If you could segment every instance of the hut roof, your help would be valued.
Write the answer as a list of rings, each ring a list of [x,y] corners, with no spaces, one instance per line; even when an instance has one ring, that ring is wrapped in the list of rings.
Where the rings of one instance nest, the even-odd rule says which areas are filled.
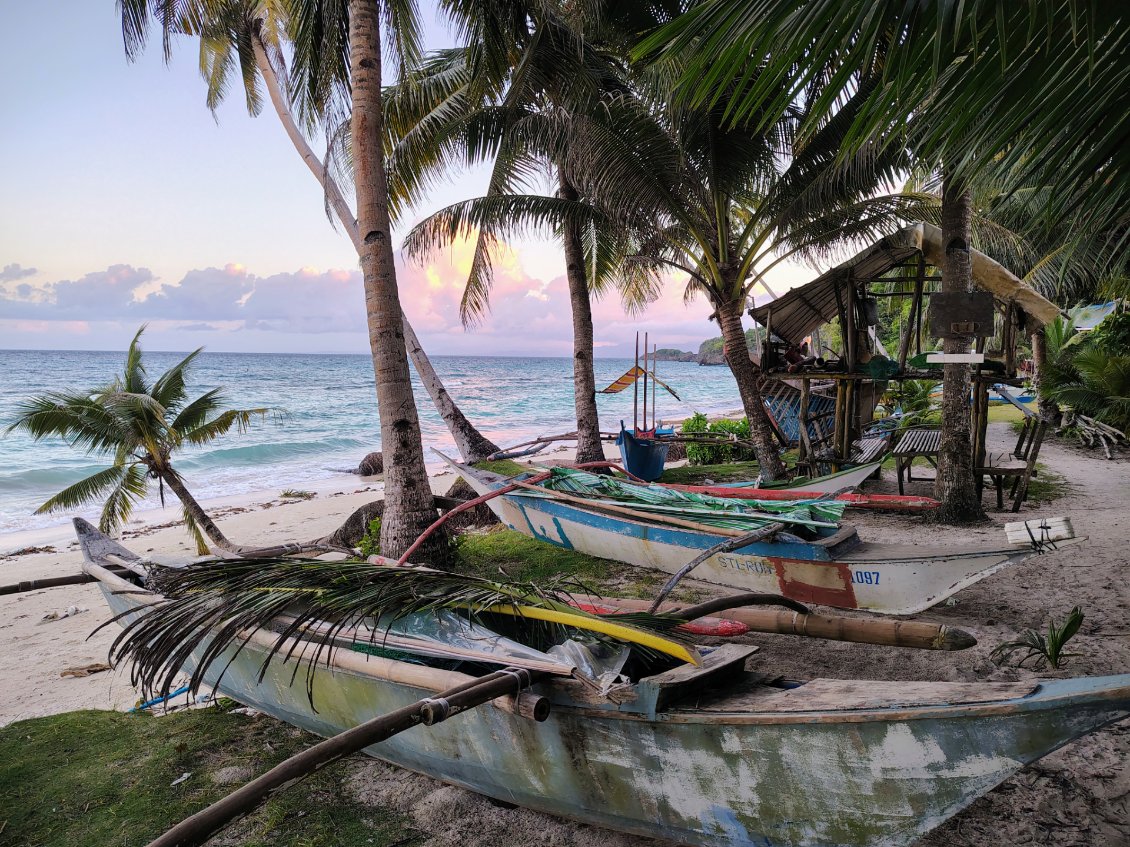
[[[752,315],[761,325],[766,325],[771,312],[771,329],[774,334],[791,343],[798,343],[818,327],[838,317],[837,291],[844,302],[843,290],[852,280],[861,282],[878,277],[920,252],[929,264],[941,268],[943,261],[943,249],[940,229],[932,224],[918,222],[878,241],[849,260],[828,271],[806,285],[791,290],[772,302],[753,310]],[[997,262],[979,251],[972,250],[972,273],[975,286],[993,294],[998,302],[1012,302],[1039,324],[1047,324],[1061,314],[1061,310]]]

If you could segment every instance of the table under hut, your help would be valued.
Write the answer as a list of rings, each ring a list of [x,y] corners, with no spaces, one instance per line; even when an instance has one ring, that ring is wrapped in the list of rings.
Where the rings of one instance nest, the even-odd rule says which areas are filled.
[[[1000,264],[979,251],[971,250],[974,293],[955,296],[941,293],[942,240],[939,227],[922,223],[900,229],[809,283],[749,312],[766,330],[760,353],[762,373],[771,380],[763,392],[783,442],[797,447],[801,462],[810,467],[839,467],[876,458],[891,448],[889,435],[868,435],[877,405],[891,380],[942,380],[943,365],[934,349],[937,337],[967,338],[973,348],[967,359],[973,364],[973,419],[975,466],[981,470],[992,464],[985,445],[990,390],[998,385],[998,392],[1021,386],[1017,350],[1019,342],[1059,315],[1061,310]],[[887,351],[877,333],[880,317],[880,301],[886,298],[909,299],[909,309],[902,308],[897,350]],[[915,456],[937,455],[936,435],[913,435]]]

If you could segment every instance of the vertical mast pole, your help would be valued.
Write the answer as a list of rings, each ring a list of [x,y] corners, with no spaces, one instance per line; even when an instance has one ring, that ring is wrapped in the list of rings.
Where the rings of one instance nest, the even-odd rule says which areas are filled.
[[[649,347],[648,334],[645,330],[644,339],[644,365],[642,377],[643,383],[642,389],[643,399],[643,424],[646,431],[648,423],[648,371]]]
[[[639,334],[637,330],[635,342],[635,360],[634,369],[637,374],[636,378],[633,382],[634,393],[633,412],[633,436],[638,430],[638,416],[639,394],[639,378],[638,374],[639,366]]]
[[[652,429],[657,430],[657,414],[656,410],[657,406],[657,389],[656,385],[657,381],[656,373],[657,369],[657,345],[653,343],[652,360]]]

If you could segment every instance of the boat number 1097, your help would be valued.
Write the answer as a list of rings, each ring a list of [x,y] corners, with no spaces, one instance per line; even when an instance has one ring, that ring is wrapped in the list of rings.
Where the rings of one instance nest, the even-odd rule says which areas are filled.
[[[880,573],[876,571],[852,571],[852,584],[879,585]]]

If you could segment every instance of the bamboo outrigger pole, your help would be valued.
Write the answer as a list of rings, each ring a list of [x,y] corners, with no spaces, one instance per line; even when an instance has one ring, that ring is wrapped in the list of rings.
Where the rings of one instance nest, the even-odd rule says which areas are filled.
[[[151,842],[147,847],[195,847],[203,844],[222,828],[251,812],[262,803],[291,784],[343,758],[420,724],[431,726],[461,712],[528,687],[538,676],[523,669],[507,668],[470,681],[366,722],[323,741],[286,760],[222,799],[182,821]],[[550,706],[548,698],[538,697],[528,716],[537,721],[543,721],[548,717]]]

